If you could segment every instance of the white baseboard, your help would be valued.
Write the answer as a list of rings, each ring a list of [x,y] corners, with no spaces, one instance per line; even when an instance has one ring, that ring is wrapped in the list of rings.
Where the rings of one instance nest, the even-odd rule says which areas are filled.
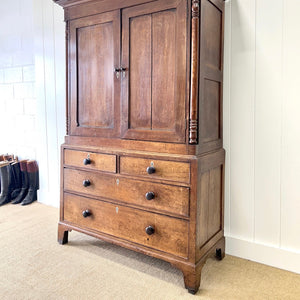
[[[227,254],[235,256],[253,261],[264,264],[274,267],[286,270],[300,274],[300,253],[295,252],[288,250],[278,248],[239,239],[230,237],[226,237],[226,246],[225,250]]]

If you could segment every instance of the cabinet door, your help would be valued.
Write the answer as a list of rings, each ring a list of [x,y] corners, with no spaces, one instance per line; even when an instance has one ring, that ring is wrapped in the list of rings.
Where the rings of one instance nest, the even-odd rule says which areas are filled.
[[[70,66],[69,70],[70,78],[71,120],[70,135],[113,137],[119,135],[120,129],[119,121],[120,107],[120,81],[116,76],[114,69],[120,66],[120,11],[114,11],[106,13],[78,19],[70,22],[70,42],[69,46]]]
[[[122,138],[180,143],[185,143],[186,114],[185,116],[186,98],[187,66],[187,0],[163,0],[125,9],[122,16],[122,66],[127,69],[122,78]]]

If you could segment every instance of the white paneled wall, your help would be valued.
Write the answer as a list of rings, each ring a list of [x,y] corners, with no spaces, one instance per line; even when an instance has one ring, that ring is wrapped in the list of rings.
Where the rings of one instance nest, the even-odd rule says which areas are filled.
[[[60,148],[65,132],[65,56],[63,10],[50,0],[12,0],[8,1],[0,0],[0,126],[1,130],[0,147],[0,153],[13,153],[22,158],[37,159],[40,170],[40,187],[38,201],[55,206],[59,206],[59,198],[60,184],[59,180],[60,168]]]
[[[34,69],[34,51],[33,42],[34,38],[33,29],[33,9],[31,0],[14,0],[8,1],[0,0],[0,126],[1,130],[0,147],[0,153],[13,153],[21,158],[35,159],[37,147],[36,138],[36,101],[34,93],[35,70]]]
[[[38,159],[40,163],[40,168],[43,172],[41,179],[40,201],[54,206],[58,206],[60,197],[60,146],[64,141],[65,129],[65,104],[66,94],[65,89],[66,85],[65,70],[65,24],[63,21],[63,9],[49,0],[33,0],[34,6],[35,51],[36,86],[37,104],[37,117],[39,141],[38,146]]]
[[[227,253],[247,258],[300,273],[300,160],[299,156],[300,142],[300,124],[298,120],[300,113],[300,19],[298,15],[300,4],[299,0],[232,0],[226,2],[224,112],[224,144],[227,151],[226,189],[225,204],[227,247]]]

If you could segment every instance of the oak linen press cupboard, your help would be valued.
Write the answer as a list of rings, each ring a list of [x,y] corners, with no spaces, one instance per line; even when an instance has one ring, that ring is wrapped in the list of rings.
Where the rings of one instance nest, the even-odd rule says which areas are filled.
[[[62,149],[60,221],[58,227],[58,241],[63,244],[68,242],[68,231],[76,230],[104,240],[169,262],[183,272],[186,289],[195,294],[199,288],[201,271],[207,257],[215,253],[220,260],[224,257],[223,205],[224,173],[224,151],[222,147],[222,100],[224,0],[57,0],[55,2],[64,7],[66,27],[67,65],[67,134]]]

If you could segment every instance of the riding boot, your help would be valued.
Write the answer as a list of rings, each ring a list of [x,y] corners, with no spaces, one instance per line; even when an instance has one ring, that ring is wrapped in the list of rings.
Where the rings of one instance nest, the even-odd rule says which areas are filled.
[[[28,175],[29,187],[28,192],[26,196],[22,202],[21,205],[27,205],[32,203],[32,202],[37,200],[38,179],[38,169],[36,161],[28,161],[27,164],[27,171]]]
[[[22,202],[26,196],[28,192],[29,185],[28,181],[27,166],[27,160],[23,160],[19,162],[20,166],[21,176],[21,180],[22,184],[20,193],[19,194],[12,202],[12,204],[18,204]]]
[[[20,194],[22,186],[22,177],[21,173],[20,164],[19,162],[16,162],[11,164],[13,179],[13,183],[11,187],[11,200],[13,200]]]
[[[10,192],[9,190],[10,186],[10,182],[11,174],[10,176],[11,168],[10,170],[11,167],[9,163],[7,162],[1,162],[0,165],[0,171],[1,185],[0,202],[0,206],[10,202]]]

